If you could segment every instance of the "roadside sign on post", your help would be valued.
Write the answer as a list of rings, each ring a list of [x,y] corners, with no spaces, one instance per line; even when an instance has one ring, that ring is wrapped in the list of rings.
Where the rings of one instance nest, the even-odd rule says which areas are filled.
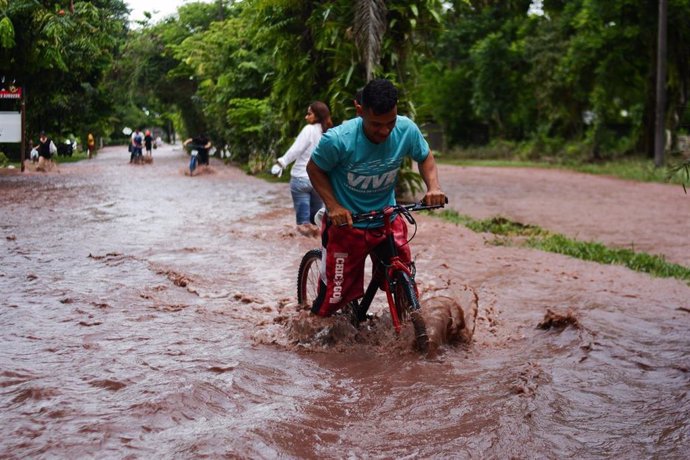
[[[12,99],[20,101],[20,112],[0,112],[0,142],[7,143],[20,143],[20,153],[21,171],[24,172],[25,166],[24,162],[25,158],[25,141],[24,136],[25,114],[25,103],[23,95],[23,88],[15,85],[14,82],[7,88],[0,88],[0,100]]]
[[[10,85],[9,89],[0,89],[0,99],[21,99],[22,95],[22,88],[12,85]]]
[[[22,116],[21,112],[0,112],[0,143],[20,143],[22,140]]]

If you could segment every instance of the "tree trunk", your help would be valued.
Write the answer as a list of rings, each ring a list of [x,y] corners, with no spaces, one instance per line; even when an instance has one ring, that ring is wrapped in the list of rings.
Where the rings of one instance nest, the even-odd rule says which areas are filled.
[[[647,80],[646,100],[645,100],[641,131],[637,145],[637,150],[644,153],[650,158],[654,158],[655,115],[656,85],[655,70],[656,66],[651,64],[649,74]]]

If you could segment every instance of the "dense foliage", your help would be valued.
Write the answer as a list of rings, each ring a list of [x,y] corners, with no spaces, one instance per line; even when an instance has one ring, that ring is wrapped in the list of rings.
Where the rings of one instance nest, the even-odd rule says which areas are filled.
[[[43,130],[56,137],[79,137],[84,142],[88,131],[100,133],[110,130],[109,123],[114,97],[103,84],[103,77],[112,64],[114,54],[125,38],[128,12],[123,0],[62,1],[0,0],[0,75],[8,83],[13,81],[24,88],[28,136],[36,140],[38,131]]]
[[[509,140],[527,143],[527,154],[548,155],[586,154],[599,158],[637,152],[653,154],[658,6],[657,0],[608,0],[536,1],[456,1],[444,18],[445,29],[439,40],[434,59],[425,64],[422,90],[425,107],[424,116],[437,119],[445,127],[450,143],[463,145],[500,140]],[[668,14],[668,108],[665,123],[673,134],[688,123],[686,108],[690,46],[685,38],[690,30],[690,1],[670,0]]]
[[[98,128],[101,136],[116,136],[124,126],[159,126],[171,134],[177,129],[188,135],[205,132],[237,162],[259,164],[285,149],[299,130],[306,106],[316,98],[329,103],[336,123],[353,116],[352,95],[373,76],[391,77],[402,90],[401,111],[425,123],[442,127],[444,150],[471,145],[508,145],[528,159],[549,156],[603,159],[638,153],[653,154],[658,0],[250,0],[184,4],[176,15],[155,23],[148,21],[126,27],[126,10],[121,0],[74,1],[74,12],[59,13],[66,1],[0,0],[0,74],[10,74],[28,88],[30,127],[75,132]],[[690,0],[669,0],[667,106],[665,122],[674,143],[690,122],[686,109],[690,66]]]

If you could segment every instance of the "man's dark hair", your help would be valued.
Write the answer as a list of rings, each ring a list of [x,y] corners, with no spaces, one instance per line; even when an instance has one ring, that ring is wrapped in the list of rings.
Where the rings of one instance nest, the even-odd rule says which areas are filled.
[[[376,79],[369,82],[364,88],[362,94],[362,104],[363,108],[372,110],[374,114],[379,115],[390,112],[397,105],[398,97],[398,92],[394,85],[389,80],[383,79]]]

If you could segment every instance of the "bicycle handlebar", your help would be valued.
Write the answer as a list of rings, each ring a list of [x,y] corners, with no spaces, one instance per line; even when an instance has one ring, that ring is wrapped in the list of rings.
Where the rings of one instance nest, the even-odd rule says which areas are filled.
[[[422,202],[410,204],[396,205],[389,206],[381,210],[373,211],[364,213],[352,214],[352,219],[353,223],[370,222],[382,218],[388,210],[392,210],[390,214],[401,214],[405,216],[408,221],[412,224],[414,221],[410,215],[410,212],[443,208],[448,202],[448,198],[445,196],[445,204],[428,206]]]

